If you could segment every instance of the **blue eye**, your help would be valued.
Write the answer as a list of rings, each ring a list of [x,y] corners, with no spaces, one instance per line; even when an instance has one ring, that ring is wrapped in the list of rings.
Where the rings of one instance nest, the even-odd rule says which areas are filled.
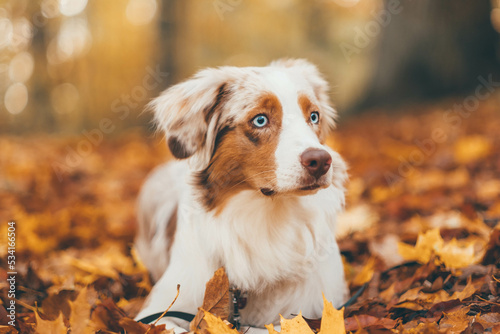
[[[319,121],[319,113],[317,112],[312,112],[310,116],[310,120],[312,124],[317,124]]]
[[[268,119],[266,116],[262,115],[259,115],[255,117],[252,122],[255,127],[261,128],[268,124]]]

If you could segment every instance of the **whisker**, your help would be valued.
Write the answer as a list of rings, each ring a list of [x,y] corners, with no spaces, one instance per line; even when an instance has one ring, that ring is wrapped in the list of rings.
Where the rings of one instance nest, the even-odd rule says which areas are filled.
[[[272,170],[266,170],[268,171],[264,171],[260,172],[248,177],[234,185],[229,189],[231,189],[245,182],[255,176],[267,173],[273,173],[276,171]]]

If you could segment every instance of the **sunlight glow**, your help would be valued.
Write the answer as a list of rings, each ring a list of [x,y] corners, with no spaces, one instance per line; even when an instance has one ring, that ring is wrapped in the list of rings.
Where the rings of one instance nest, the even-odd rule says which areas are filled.
[[[5,94],[4,99],[4,103],[6,108],[8,112],[14,115],[18,114],[24,110],[27,104],[28,100],[28,92],[27,88],[24,84],[20,83],[14,83],[8,88]]]
[[[150,23],[154,17],[157,9],[157,5],[156,0],[129,0],[126,10],[126,16],[129,22],[135,25],[144,25]]]
[[[21,52],[14,56],[11,61],[9,67],[9,75],[10,79],[14,82],[19,82],[23,83],[27,81],[31,76],[33,72],[34,66],[34,58],[30,53],[26,52]]]
[[[87,4],[87,0],[60,0],[59,3],[59,9],[62,14],[66,16],[74,16],[81,13],[85,8]]]

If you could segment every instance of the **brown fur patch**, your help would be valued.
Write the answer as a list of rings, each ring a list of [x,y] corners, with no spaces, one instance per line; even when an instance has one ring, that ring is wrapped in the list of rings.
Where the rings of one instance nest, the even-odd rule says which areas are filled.
[[[274,155],[278,142],[283,114],[282,107],[278,99],[274,94],[266,93],[261,96],[253,109],[247,112],[246,118],[237,124],[223,127],[216,136],[214,153],[207,168],[197,174],[196,185],[200,188],[203,202],[208,210],[217,209],[217,214],[221,211],[225,203],[231,196],[244,189],[254,189],[259,192],[261,188],[275,188],[276,166]],[[259,114],[267,115],[269,122],[264,128],[256,128],[252,123],[253,118]]]
[[[308,124],[313,128],[317,135],[321,143],[324,144],[326,137],[325,139],[323,128],[321,125],[322,121],[322,117],[321,112],[318,106],[313,103],[306,94],[301,94],[298,99],[298,103],[301,109],[305,119]],[[316,124],[312,124],[310,121],[310,114],[315,111],[319,113],[319,122]]]

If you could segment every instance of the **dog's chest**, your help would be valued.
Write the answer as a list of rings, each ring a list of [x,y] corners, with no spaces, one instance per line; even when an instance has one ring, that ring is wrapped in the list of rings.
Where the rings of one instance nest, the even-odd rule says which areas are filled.
[[[293,283],[304,279],[315,267],[324,252],[334,244],[334,213],[314,205],[314,201],[291,199],[276,200],[273,206],[265,205],[270,202],[261,200],[260,196],[253,196],[253,193],[242,193],[233,198],[222,213],[216,216],[208,216],[201,212],[198,219],[206,221],[193,223],[196,227],[196,238],[203,250],[202,253],[216,266],[224,266],[232,284],[245,291],[262,291],[271,286],[285,282]]]

